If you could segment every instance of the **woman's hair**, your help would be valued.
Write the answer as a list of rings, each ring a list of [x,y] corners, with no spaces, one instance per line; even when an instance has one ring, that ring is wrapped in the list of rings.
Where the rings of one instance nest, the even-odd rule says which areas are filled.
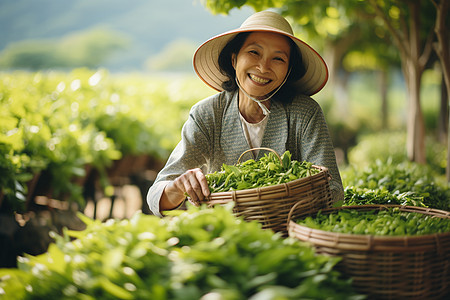
[[[286,82],[274,96],[274,98],[284,103],[290,103],[297,92],[294,83],[306,74],[306,69],[302,61],[302,56],[297,46],[292,39],[285,37],[289,42],[291,51],[290,52],[289,67],[291,71]],[[229,42],[228,42],[219,55],[218,61],[221,72],[228,77],[228,80],[223,82],[222,87],[224,90],[229,92],[236,91],[238,87],[235,80],[236,75],[235,70],[232,64],[232,58],[233,54],[237,55],[247,38],[252,32],[244,32],[237,35]]]

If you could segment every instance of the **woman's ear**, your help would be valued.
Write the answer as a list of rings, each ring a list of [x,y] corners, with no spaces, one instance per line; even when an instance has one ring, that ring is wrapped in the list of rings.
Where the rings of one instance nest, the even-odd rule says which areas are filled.
[[[232,62],[232,66],[235,70],[236,68],[236,62],[237,58],[236,53],[232,53],[231,58]]]

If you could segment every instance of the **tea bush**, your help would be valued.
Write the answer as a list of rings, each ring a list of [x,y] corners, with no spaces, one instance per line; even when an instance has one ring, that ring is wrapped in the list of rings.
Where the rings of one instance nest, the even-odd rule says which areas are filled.
[[[381,132],[368,134],[359,136],[357,144],[349,152],[349,164],[361,167],[365,167],[369,164],[377,160],[386,161],[388,159],[394,163],[401,163],[407,160],[406,147],[406,132],[394,131],[383,131]],[[433,137],[426,137],[426,157],[428,166],[430,167],[439,175],[445,174],[446,162],[446,146],[435,141]]]
[[[164,160],[179,140],[181,127],[185,120],[192,104],[207,95],[208,89],[197,88],[192,78],[161,78],[139,75],[111,75],[105,70],[75,69],[71,73],[43,72],[30,73],[25,72],[2,73],[0,84],[0,153],[3,160],[1,165],[3,178],[0,182],[0,196],[5,206],[15,210],[23,210],[24,197],[27,193],[27,182],[39,173],[49,177],[53,197],[68,196],[70,201],[75,201],[83,204],[80,186],[74,183],[75,179],[85,176],[85,166],[90,165],[102,174],[113,161],[129,154],[145,154]]]
[[[18,269],[0,269],[0,294],[18,299],[208,299],[364,299],[353,291],[350,281],[342,278],[335,268],[339,258],[316,254],[311,247],[291,238],[286,239],[268,230],[263,230],[259,222],[246,222],[235,217],[231,211],[232,207],[198,208],[190,206],[188,211],[163,219],[138,213],[130,220],[113,220],[103,223],[83,217],[87,224],[86,231],[67,231],[64,236],[55,236],[57,243],[51,244],[47,253],[37,256],[28,255],[20,260]]]

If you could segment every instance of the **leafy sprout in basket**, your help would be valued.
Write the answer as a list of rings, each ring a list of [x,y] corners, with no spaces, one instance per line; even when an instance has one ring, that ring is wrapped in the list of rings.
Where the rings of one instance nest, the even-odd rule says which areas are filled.
[[[291,153],[287,150],[280,158],[272,152],[266,154],[257,161],[251,159],[235,165],[222,165],[221,171],[216,172],[205,175],[210,189],[211,193],[224,192],[235,190],[241,190],[275,185],[289,182],[298,179],[310,176],[319,173],[319,169],[313,167],[311,162],[291,160]]]
[[[310,228],[333,232],[355,234],[364,234],[382,236],[394,236],[405,235],[412,236],[450,232],[450,219],[434,217],[418,213],[401,211],[397,208],[391,208],[379,211],[372,210],[368,211],[360,211],[349,209],[343,209],[333,213],[325,214],[320,212],[315,216],[309,216],[302,220],[298,220],[296,223]]]

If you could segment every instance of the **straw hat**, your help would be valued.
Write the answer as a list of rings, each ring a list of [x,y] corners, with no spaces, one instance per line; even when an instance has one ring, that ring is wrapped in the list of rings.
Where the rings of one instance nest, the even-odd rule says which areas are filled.
[[[289,37],[298,47],[302,55],[304,65],[306,69],[306,74],[295,83],[299,91],[307,95],[312,95],[320,91],[324,86],[328,79],[328,70],[326,64],[320,55],[311,47],[303,41],[297,38],[293,35],[293,31],[286,19],[277,13],[270,11],[262,11],[254,14],[247,18],[238,29],[225,32],[208,40],[199,47],[194,54],[193,63],[195,71],[200,78],[208,85],[218,91],[223,91],[222,83],[229,78],[221,73],[218,62],[218,58],[220,53],[227,43],[233,39],[238,33],[245,32],[260,31],[278,33]]]

